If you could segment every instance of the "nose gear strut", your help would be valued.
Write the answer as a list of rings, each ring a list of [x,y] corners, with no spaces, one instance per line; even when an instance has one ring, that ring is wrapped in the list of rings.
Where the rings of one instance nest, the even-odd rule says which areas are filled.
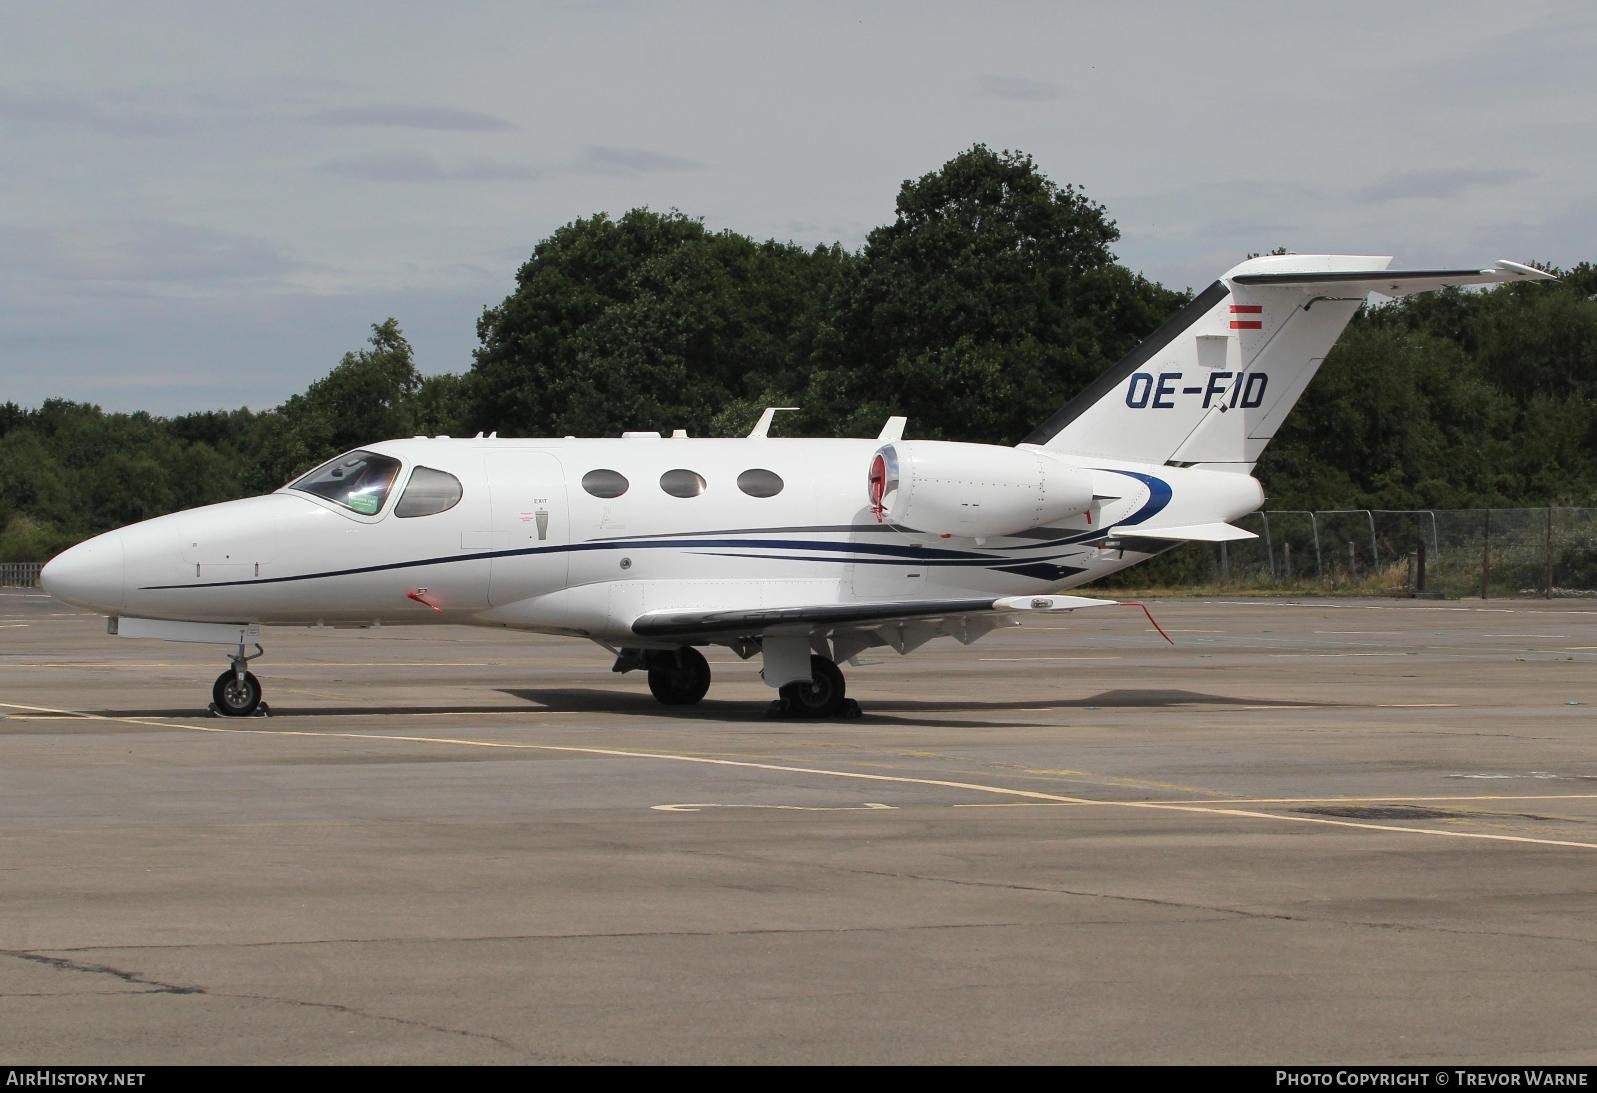
[[[246,643],[240,641],[235,653],[229,654],[230,667],[216,679],[212,690],[213,701],[209,709],[213,715],[231,717],[268,716],[269,708],[262,700],[262,689],[258,680],[247,668],[249,662],[264,655],[264,647],[258,643],[254,643],[255,653],[246,655]]]

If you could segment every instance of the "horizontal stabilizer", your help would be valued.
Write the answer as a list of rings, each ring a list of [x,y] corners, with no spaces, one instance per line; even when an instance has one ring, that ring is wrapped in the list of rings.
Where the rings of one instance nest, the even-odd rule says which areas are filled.
[[[1373,292],[1395,298],[1455,286],[1488,285],[1520,281],[1554,280],[1552,275],[1524,264],[1500,259],[1488,267],[1479,269],[1389,270],[1374,269],[1350,270],[1259,272],[1233,274],[1226,279],[1234,286],[1248,286],[1257,288],[1288,287],[1303,289],[1319,288],[1361,294]]]
[[[1161,540],[1180,541],[1225,542],[1258,538],[1256,534],[1222,522],[1168,527],[1146,527],[1138,525],[1117,526],[1110,529],[1109,535]]]

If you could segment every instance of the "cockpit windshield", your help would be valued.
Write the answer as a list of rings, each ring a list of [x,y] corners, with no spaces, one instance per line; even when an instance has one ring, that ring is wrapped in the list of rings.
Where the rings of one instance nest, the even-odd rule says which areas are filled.
[[[397,477],[401,464],[394,458],[358,449],[340,456],[305,475],[291,484],[290,488],[325,498],[362,515],[374,515],[380,512]]]

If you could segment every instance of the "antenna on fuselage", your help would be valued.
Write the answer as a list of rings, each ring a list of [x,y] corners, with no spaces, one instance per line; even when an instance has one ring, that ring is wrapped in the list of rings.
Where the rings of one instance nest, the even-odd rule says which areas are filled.
[[[747,438],[768,438],[769,431],[776,413],[780,411],[796,411],[800,407],[767,407],[750,433]]]

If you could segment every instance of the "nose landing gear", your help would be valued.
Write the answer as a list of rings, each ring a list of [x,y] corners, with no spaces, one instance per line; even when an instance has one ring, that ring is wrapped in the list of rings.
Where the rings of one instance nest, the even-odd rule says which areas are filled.
[[[239,643],[236,653],[228,655],[232,666],[218,677],[213,686],[211,712],[217,715],[231,717],[265,716],[270,709],[262,700],[262,689],[258,679],[246,669],[249,662],[262,656],[265,650],[257,642],[254,655],[246,655],[244,643]]]

